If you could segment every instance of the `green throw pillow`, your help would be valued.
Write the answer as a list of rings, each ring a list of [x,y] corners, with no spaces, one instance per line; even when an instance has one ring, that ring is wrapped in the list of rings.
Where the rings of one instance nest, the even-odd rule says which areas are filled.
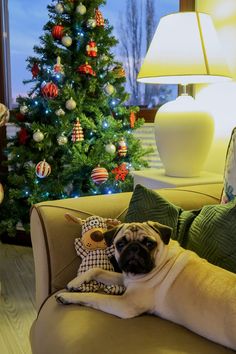
[[[179,207],[167,201],[157,193],[138,184],[134,191],[131,199],[126,217],[126,222],[144,222],[149,220],[156,221],[169,226],[173,228],[173,233],[172,238],[178,240],[181,246],[194,251],[201,257],[216,265],[220,266],[233,272],[236,272],[236,201],[232,201],[227,204],[209,205],[197,210],[186,211]]]

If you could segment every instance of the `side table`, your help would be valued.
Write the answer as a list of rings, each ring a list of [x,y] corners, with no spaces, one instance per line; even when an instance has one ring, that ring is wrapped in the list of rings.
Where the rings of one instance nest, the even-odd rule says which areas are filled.
[[[204,184],[220,183],[223,182],[223,176],[224,175],[205,171],[201,172],[201,175],[197,177],[172,177],[165,175],[164,169],[144,169],[146,170],[135,171],[133,172],[134,182],[134,186],[140,184],[148,188],[153,189],[170,188],[195,185]]]

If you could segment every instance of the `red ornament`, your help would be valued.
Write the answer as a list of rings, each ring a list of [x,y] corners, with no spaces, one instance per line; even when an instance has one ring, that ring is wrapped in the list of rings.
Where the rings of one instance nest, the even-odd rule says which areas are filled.
[[[119,143],[118,150],[118,155],[122,157],[125,157],[127,153],[127,146],[123,138],[119,141],[118,145]]]
[[[61,40],[61,39],[63,36],[64,27],[61,25],[55,25],[54,27],[53,25],[52,31],[53,32],[51,32],[54,39],[56,39]]]
[[[91,177],[94,183],[99,185],[106,182],[108,178],[108,172],[105,168],[98,166],[92,170]]]
[[[37,62],[36,61],[33,65],[33,66],[31,70],[33,78],[36,78],[38,76],[39,72],[39,66]]]
[[[25,145],[29,137],[27,130],[24,128],[20,128],[22,129],[18,132],[18,136],[19,142],[20,144]]]
[[[87,62],[86,64],[83,64],[79,66],[76,70],[78,72],[83,74],[87,74],[92,76],[96,76],[96,74],[92,68],[91,65],[90,66]]]
[[[72,137],[71,140],[75,143],[81,141],[85,140],[84,139],[83,129],[82,129],[79,119],[77,119],[76,123],[74,125],[72,133]]]
[[[45,98],[52,99],[58,96],[58,89],[57,85],[51,82],[50,83],[46,83],[41,89],[41,92]]]
[[[133,130],[134,126],[136,119],[135,113],[132,111],[131,110],[130,117],[130,126]]]
[[[126,169],[126,165],[127,164],[123,163],[119,166],[118,166],[111,171],[112,173],[116,175],[115,178],[116,180],[120,180],[124,181],[126,177],[129,172],[127,168]]]
[[[86,54],[91,57],[97,57],[97,47],[95,42],[93,41],[89,41],[89,42],[86,47]]]
[[[51,166],[44,160],[42,161],[40,161],[36,166],[35,171],[36,175],[40,178],[44,178],[48,176],[51,172]]]
[[[18,111],[15,115],[15,117],[17,120],[17,121],[21,122],[25,120],[25,115],[19,112]]]
[[[100,10],[96,9],[95,12],[96,27],[97,26],[104,26],[104,19],[102,14]]]

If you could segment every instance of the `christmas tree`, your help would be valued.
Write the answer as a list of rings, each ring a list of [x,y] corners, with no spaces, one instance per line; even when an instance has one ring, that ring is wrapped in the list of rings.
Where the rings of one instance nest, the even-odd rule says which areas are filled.
[[[131,133],[143,124],[143,119],[137,119],[138,107],[129,107],[125,105],[129,96],[124,90],[125,73],[121,63],[115,60],[112,48],[118,43],[112,34],[112,28],[102,14],[102,7],[106,1],[96,0],[61,0],[48,5],[49,20],[44,27],[44,33],[40,38],[40,44],[34,47],[35,56],[27,57],[27,68],[32,74],[32,79],[24,82],[31,85],[27,97],[18,97],[18,107],[10,117],[18,129],[16,136],[9,140],[6,151],[8,158],[7,162],[9,171],[4,188],[5,196],[0,208],[1,217],[0,232],[7,232],[12,236],[15,232],[17,223],[22,223],[24,228],[28,230],[30,205],[41,201],[97,194],[114,193],[133,190],[132,170],[136,170],[147,166],[144,156],[149,152],[142,148],[140,141]]]

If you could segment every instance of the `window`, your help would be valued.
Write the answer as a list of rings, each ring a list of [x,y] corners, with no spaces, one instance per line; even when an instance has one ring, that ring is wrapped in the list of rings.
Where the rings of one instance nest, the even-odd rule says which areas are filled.
[[[179,11],[179,0],[119,0],[121,1],[108,0],[106,5],[101,9],[104,16],[114,28],[114,35],[119,40],[119,44],[114,48],[114,53],[117,59],[123,63],[127,78],[126,91],[130,93],[130,99],[126,104],[133,104],[148,107],[154,107],[167,101],[174,98],[177,93],[177,85],[146,85],[137,83],[136,79],[141,63],[160,18],[169,13]],[[23,80],[31,79],[31,74],[26,68],[26,58],[33,53],[33,46],[39,42],[39,36],[43,34],[43,26],[48,20],[48,13],[47,6],[50,0],[43,0],[35,2],[28,0],[10,0],[9,7],[10,42],[12,89],[12,100],[14,104],[18,95],[26,95],[31,85],[24,85]]]

